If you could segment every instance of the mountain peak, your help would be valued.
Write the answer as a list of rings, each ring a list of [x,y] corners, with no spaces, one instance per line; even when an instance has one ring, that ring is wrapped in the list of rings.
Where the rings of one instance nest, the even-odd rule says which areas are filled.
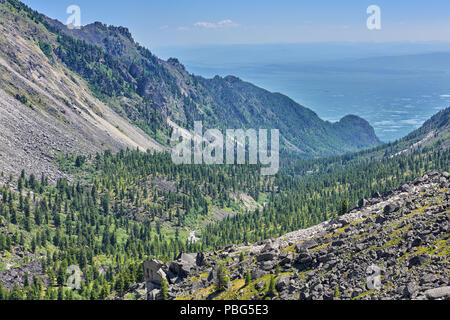
[[[347,138],[353,140],[355,136],[357,136],[360,144],[360,146],[364,145],[368,143],[376,145],[381,143],[376,134],[374,129],[367,120],[355,115],[347,115],[338,122],[333,124],[334,127],[341,131],[343,131]]]
[[[359,122],[364,123],[362,122],[369,124],[366,120],[356,115],[347,115],[341,119],[340,122],[346,123],[344,122]]]

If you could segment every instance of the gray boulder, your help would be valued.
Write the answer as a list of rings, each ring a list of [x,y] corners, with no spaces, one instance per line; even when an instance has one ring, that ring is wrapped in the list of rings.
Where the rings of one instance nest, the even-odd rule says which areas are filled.
[[[274,260],[276,256],[275,252],[267,252],[262,254],[256,257],[258,262],[262,262]]]
[[[287,277],[282,277],[278,279],[276,285],[276,290],[279,292],[281,292],[288,288],[289,284],[289,278]]]
[[[265,271],[270,271],[275,268],[276,261],[264,261],[264,262],[260,264],[260,268]]]
[[[429,299],[435,300],[438,299],[449,299],[450,297],[450,286],[444,286],[446,287],[442,287],[428,290],[425,292],[425,296]]]
[[[386,205],[384,209],[384,213],[387,214],[389,214],[397,211],[401,208],[397,205],[399,204],[391,203],[387,205]]]
[[[217,279],[217,274],[215,269],[212,269],[209,274],[207,280],[210,282],[215,282]]]
[[[380,214],[376,217],[375,221],[377,224],[381,224],[385,222],[387,219],[384,215]]]
[[[160,290],[156,289],[153,290],[149,292],[148,293],[148,300],[155,301],[159,299]]]
[[[183,262],[183,263],[192,264],[196,264],[197,260],[197,254],[191,254],[181,253],[178,258],[177,260],[179,260]]]
[[[318,246],[319,245],[316,240],[312,239],[304,241],[303,242],[296,245],[295,248],[295,249],[297,253],[313,248]]]
[[[256,280],[261,278],[265,276],[267,273],[262,270],[258,269],[251,271],[251,278],[252,280]]]
[[[416,266],[416,267],[419,266],[423,265],[427,260],[428,262],[429,257],[428,255],[422,254],[420,255],[415,256],[410,259],[409,260],[409,268]]]
[[[345,242],[342,240],[339,240],[332,242],[332,246],[335,247],[336,247],[344,245]]]
[[[414,282],[411,282],[407,284],[404,291],[404,297],[409,298],[414,298],[415,295],[419,289],[418,285]]]
[[[169,270],[172,274],[177,275],[178,278],[184,278],[188,277],[191,273],[195,266],[195,264],[194,263],[190,263],[182,260],[177,260],[179,261],[171,262],[169,265]]]

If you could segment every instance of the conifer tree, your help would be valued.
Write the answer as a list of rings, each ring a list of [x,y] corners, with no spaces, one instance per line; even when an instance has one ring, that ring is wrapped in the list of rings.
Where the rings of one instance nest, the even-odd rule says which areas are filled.
[[[168,283],[166,279],[162,279],[161,284],[161,288],[159,296],[159,299],[164,301],[168,300]]]
[[[218,292],[226,290],[230,281],[223,263],[219,263],[219,264],[216,271],[217,280],[216,285],[216,289]]]
[[[246,275],[245,282],[245,286],[246,286],[250,285],[251,281],[251,275],[250,270],[247,270]]]

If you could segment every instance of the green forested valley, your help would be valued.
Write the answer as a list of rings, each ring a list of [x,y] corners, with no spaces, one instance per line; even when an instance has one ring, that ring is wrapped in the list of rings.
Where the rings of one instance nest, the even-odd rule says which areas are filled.
[[[2,296],[11,299],[21,298],[34,299],[42,298],[59,299],[103,299],[124,294],[130,285],[142,280],[140,262],[153,256],[165,261],[173,259],[181,252],[198,252],[216,249],[234,243],[256,242],[314,225],[346,212],[361,199],[395,188],[430,171],[443,171],[449,168],[449,150],[427,146],[408,154],[379,158],[366,156],[371,152],[320,160],[302,160],[291,164],[275,177],[261,177],[257,166],[209,166],[173,165],[168,154],[143,153],[136,150],[125,150],[115,154],[108,152],[94,156],[60,155],[58,162],[62,169],[74,177],[73,183],[61,179],[54,185],[49,184],[46,177],[28,176],[24,170],[19,177],[9,177],[9,183],[1,187],[0,219],[2,226],[9,232],[0,234],[0,249],[13,257],[15,247],[22,247],[27,256],[18,263],[27,263],[34,259],[42,262],[42,273],[48,277],[46,285],[37,277],[22,289],[2,290]],[[79,265],[85,277],[83,287],[77,291],[63,290],[66,279],[65,271],[69,265]],[[190,233],[195,231],[201,240],[195,242],[188,240]],[[251,207],[238,196],[242,194],[254,200]],[[377,148],[371,154],[378,154],[382,149]],[[229,213],[218,217],[217,212]],[[386,146],[384,152],[393,147]]]

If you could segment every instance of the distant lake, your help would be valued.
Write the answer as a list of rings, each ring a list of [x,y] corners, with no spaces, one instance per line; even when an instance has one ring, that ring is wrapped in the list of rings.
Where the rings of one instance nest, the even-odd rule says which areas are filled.
[[[220,47],[211,49],[210,56],[207,49],[202,50],[201,54],[195,55],[193,51],[173,50],[173,56],[177,56],[186,66],[189,72],[206,77],[233,75],[273,92],[283,93],[302,105],[315,111],[322,119],[334,122],[349,114],[355,114],[369,121],[382,141],[393,141],[402,137],[419,127],[434,114],[450,105],[450,53],[430,53],[418,55],[404,55],[407,49],[394,51],[403,55],[379,57],[354,50],[355,58],[351,57],[350,50],[340,50],[339,60],[330,59],[332,53],[317,55],[323,61],[314,61],[314,53],[307,56],[300,54],[297,62],[292,51],[288,55],[275,52],[258,54],[253,48],[248,57],[241,52],[235,60],[220,55]],[[231,49],[227,47],[226,51],[229,55]],[[383,50],[376,54],[386,54]],[[169,54],[171,50],[166,50],[165,55]],[[417,51],[426,50],[418,47]],[[278,53],[280,58],[276,59]]]

